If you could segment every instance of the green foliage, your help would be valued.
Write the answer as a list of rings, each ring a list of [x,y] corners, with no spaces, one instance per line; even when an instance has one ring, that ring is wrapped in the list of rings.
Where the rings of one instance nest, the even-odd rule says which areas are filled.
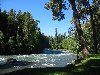
[[[2,17],[2,21],[0,18],[0,47],[1,52],[0,53],[3,54],[23,54],[27,53],[25,54],[30,53],[39,53],[39,51],[41,51],[43,47],[42,46],[41,40],[43,40],[44,39],[45,42],[45,40],[46,39],[42,37],[46,37],[44,36],[42,36],[40,29],[39,27],[38,29],[38,25],[39,21],[34,19],[33,18],[31,14],[32,13],[26,12],[22,13],[20,9],[16,15],[16,11],[12,9],[8,12],[4,11],[0,13],[0,17],[1,19]]]
[[[75,27],[75,36],[78,42],[76,43],[79,43],[78,48],[82,50],[83,50],[83,51],[85,54],[84,49],[87,50],[88,50],[87,48],[87,44],[89,49],[94,49],[94,52],[97,53],[98,53],[98,49],[100,49],[100,43],[98,43],[100,35],[99,36],[100,32],[99,29],[100,29],[99,25],[99,21],[97,20],[100,20],[98,16],[97,18],[97,16],[98,11],[100,8],[99,9],[100,5],[100,1],[98,0],[93,0],[92,5],[89,0],[67,0],[69,1],[69,5],[68,8],[71,7],[73,11],[73,20],[72,18],[71,23],[74,23]],[[45,4],[45,8],[49,10],[50,8],[51,10],[53,14],[52,13],[53,17],[53,20],[57,20],[59,21],[65,19],[65,15],[64,17],[65,13],[64,15],[63,10],[66,10],[67,8],[68,3],[66,3],[66,0],[50,0],[49,2]],[[88,14],[90,16],[91,24],[92,25],[87,28],[87,29],[91,29],[91,26],[92,26],[92,33],[91,30],[88,30],[87,31],[85,30],[83,31],[81,27],[80,20],[81,22],[82,20],[84,25],[84,21],[88,20],[87,18]],[[89,31],[90,32],[86,32],[88,31]],[[99,13],[98,15],[99,17]],[[71,35],[73,35],[72,33]]]
[[[68,50],[75,50],[76,48],[76,41],[74,36],[70,37],[68,37],[68,38],[63,40],[62,43],[63,48],[67,49]]]
[[[77,47],[76,41],[77,41],[75,36],[73,32],[73,35],[68,34],[70,35],[68,36],[66,36],[66,33],[62,34],[58,34],[57,31],[57,30],[56,28],[55,37],[50,36],[49,39],[49,44],[51,48],[56,49],[58,48],[59,49],[74,50],[76,50],[76,45]]]
[[[97,13],[94,14],[95,27],[96,31],[96,36],[95,34],[97,41],[97,48],[99,51],[100,53],[100,16],[99,18],[100,14],[100,7],[97,12]]]
[[[86,49],[87,51],[86,47],[87,49],[86,45],[85,40],[82,39],[84,39],[83,34],[83,32],[81,28],[80,21],[81,18],[79,12],[78,14],[77,3],[78,2],[80,1],[72,0],[68,0],[69,2],[70,3],[69,5],[70,8],[70,5],[71,4],[73,12],[74,24],[76,28],[78,39],[80,46],[81,44],[81,48],[82,50]],[[51,1],[47,3],[45,7],[49,9],[51,9],[51,10],[53,14],[53,19],[56,20],[60,21],[61,20],[65,19],[65,15],[64,17],[65,14],[63,13],[63,9],[66,10],[67,9],[66,6],[66,1],[64,0],[58,0],[60,1],[54,0],[49,0]],[[86,3],[85,2],[87,1],[82,2],[85,3],[85,4],[82,5],[85,6]],[[81,2],[80,4],[82,4]],[[53,7],[53,8],[52,9],[52,7]],[[81,12],[81,14],[82,14],[82,13]],[[69,39],[69,41],[70,41],[70,40]]]
[[[90,52],[93,51],[93,47],[92,49],[93,45],[93,41],[92,34],[93,34],[91,24],[90,26],[90,22],[85,23],[83,26],[82,24],[82,29],[84,32],[83,31],[84,37],[86,40],[87,46]]]
[[[53,14],[53,20],[58,20],[59,21],[65,19],[64,15],[65,15],[62,11],[62,10],[66,10],[67,9],[66,6],[66,1],[62,0],[49,0],[51,1],[47,3],[46,2],[45,7],[48,11],[50,8]]]

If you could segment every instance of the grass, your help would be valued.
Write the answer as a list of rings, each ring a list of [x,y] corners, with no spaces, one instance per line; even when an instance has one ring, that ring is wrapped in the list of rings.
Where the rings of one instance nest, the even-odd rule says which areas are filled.
[[[42,69],[44,68],[34,69],[28,69],[20,70],[6,74],[4,75],[100,75],[100,55],[92,55],[94,54],[90,55],[89,56],[85,61],[84,59],[81,63],[74,65],[70,65],[63,68],[59,67],[60,68],[46,68]]]

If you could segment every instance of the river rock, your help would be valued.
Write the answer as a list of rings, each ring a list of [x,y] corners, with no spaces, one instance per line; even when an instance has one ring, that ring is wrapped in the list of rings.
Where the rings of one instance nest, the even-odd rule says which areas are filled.
[[[12,63],[17,62],[17,60],[13,58],[9,58],[8,60],[7,58],[7,63]]]

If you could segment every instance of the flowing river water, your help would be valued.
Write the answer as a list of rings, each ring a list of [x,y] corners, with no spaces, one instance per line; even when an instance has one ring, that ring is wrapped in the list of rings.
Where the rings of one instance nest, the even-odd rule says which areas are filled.
[[[68,65],[69,64],[75,63],[73,62],[77,59],[77,55],[73,53],[62,53],[60,54],[38,54],[24,55],[16,55],[4,56],[0,56],[0,74],[2,74],[6,72],[9,72],[22,69],[27,68],[39,68],[54,67],[64,67]],[[8,58],[13,58],[17,60],[17,62],[11,63],[7,63],[7,59],[10,59]]]

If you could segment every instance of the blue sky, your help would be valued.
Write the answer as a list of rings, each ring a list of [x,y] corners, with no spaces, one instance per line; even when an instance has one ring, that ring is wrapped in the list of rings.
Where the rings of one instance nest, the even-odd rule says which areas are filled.
[[[17,12],[19,10],[23,11],[22,12],[26,11],[31,12],[32,15],[34,19],[41,21],[40,22],[38,26],[39,27],[40,27],[42,33],[44,33],[46,35],[53,35],[54,37],[55,33],[55,28],[59,29],[58,30],[58,33],[62,33],[66,32],[68,36],[68,28],[72,26],[70,23],[70,21],[72,17],[72,10],[70,9],[63,12],[66,13],[65,18],[66,19],[59,22],[60,21],[53,21],[52,18],[52,12],[50,10],[46,10],[44,7],[45,3],[49,1],[50,0],[1,0],[1,1],[0,4],[1,2],[1,7],[2,11],[5,10],[10,11],[8,10],[13,9]]]

